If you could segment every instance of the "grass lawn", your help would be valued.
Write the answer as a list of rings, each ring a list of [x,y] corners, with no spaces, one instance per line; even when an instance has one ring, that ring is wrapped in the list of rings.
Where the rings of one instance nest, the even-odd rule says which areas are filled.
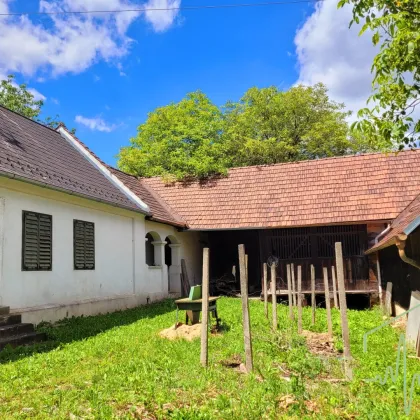
[[[379,374],[384,374],[386,366],[395,365],[399,332],[397,328],[385,327],[369,339],[369,353],[363,354],[363,333],[383,322],[379,310],[363,311],[349,311],[352,352],[354,356],[354,380],[350,383],[334,380],[344,378],[341,365],[337,357],[320,357],[310,353],[303,338],[299,336],[287,320],[287,308],[280,304],[278,311],[280,331],[274,336],[263,313],[263,303],[256,301],[250,302],[254,355],[255,374],[244,375],[220,363],[243,356],[243,344],[240,300],[222,297],[219,301],[219,314],[223,322],[223,333],[211,337],[209,343],[209,369],[203,369],[199,364],[200,340],[189,342],[183,340],[169,341],[158,337],[159,331],[172,325],[175,320],[174,302],[168,301],[122,312],[100,316],[66,320],[55,326],[42,326],[52,341],[35,347],[3,351],[0,356],[0,419],[14,418],[61,419],[98,418],[187,419],[334,418],[361,418],[384,419],[420,418],[420,384],[415,387],[413,404],[410,417],[404,415],[403,381],[402,368],[397,382],[384,385],[363,381]],[[413,374],[420,371],[420,362],[413,358],[407,358],[408,388]],[[323,332],[327,330],[324,310],[318,309],[315,331]],[[341,347],[340,335],[339,312],[333,309],[336,346]],[[304,308],[304,329],[310,329],[310,308]]]

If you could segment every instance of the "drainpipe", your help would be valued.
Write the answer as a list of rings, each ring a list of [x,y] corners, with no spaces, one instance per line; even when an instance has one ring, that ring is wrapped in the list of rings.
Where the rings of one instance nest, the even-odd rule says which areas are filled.
[[[396,240],[396,246],[397,246],[400,258],[405,262],[417,268],[418,269],[420,269],[420,262],[408,257],[405,253],[406,239],[407,241],[408,236],[404,233],[400,234],[399,234]]]
[[[387,234],[391,229],[391,225],[392,224],[388,223],[388,226],[381,232],[375,237],[374,242],[376,244],[378,243],[380,238]]]

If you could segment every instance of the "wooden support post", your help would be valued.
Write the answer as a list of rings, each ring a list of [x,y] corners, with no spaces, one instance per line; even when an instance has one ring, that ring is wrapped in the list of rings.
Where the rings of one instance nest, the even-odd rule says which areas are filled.
[[[315,269],[314,265],[311,265],[311,296],[312,316],[312,325],[315,325],[316,302],[315,291]]]
[[[302,332],[302,293],[301,295],[302,289],[302,272],[300,264],[297,268],[297,283],[298,281],[297,288],[298,292],[297,296],[298,310],[298,333],[301,334]]]
[[[263,265],[263,290],[264,296],[263,294],[264,302],[264,312],[267,319],[268,319],[268,294],[267,275],[267,265],[265,262]]]
[[[379,256],[379,252],[377,252],[376,255],[376,262],[377,272],[378,290],[380,306],[383,312],[384,307],[383,300],[382,281],[381,276],[381,272]]]
[[[203,248],[203,267],[202,290],[202,316],[201,339],[201,348],[200,361],[203,367],[207,367],[208,363],[208,335],[209,301],[209,248]]]
[[[329,287],[328,278],[328,271],[327,267],[323,267],[323,276],[324,282],[325,298],[326,312],[327,316],[328,332],[329,337],[331,340],[333,335],[332,326],[332,320],[331,316],[330,299]]]
[[[292,296],[291,277],[291,268],[290,264],[287,264],[286,268],[287,274],[287,280],[288,294],[289,314],[289,318],[292,320],[294,320],[294,316]]]
[[[277,319],[277,305],[276,284],[276,269],[275,264],[271,265],[271,284],[272,304],[272,308],[273,328],[275,330],[277,330],[277,324],[278,326]]]
[[[339,307],[338,302],[337,292],[336,281],[336,275],[335,268],[333,265],[331,268],[332,276],[333,294],[334,303],[334,307],[337,308]]]
[[[245,364],[247,372],[251,372],[253,370],[252,347],[252,343],[250,325],[249,307],[248,296],[248,280],[247,275],[248,273],[246,265],[247,259],[245,253],[245,249],[243,244],[238,246],[239,255],[240,275],[241,298],[242,302],[243,330],[244,330],[244,336],[245,358],[246,362]]]
[[[292,262],[291,267],[291,272],[292,290],[292,297],[293,305],[295,308],[296,304],[296,292],[295,275],[294,265]]]
[[[350,366],[351,358],[349,332],[347,314],[347,310],[346,295],[344,279],[344,267],[342,250],[342,246],[341,242],[336,242],[335,245],[337,276],[338,284],[339,300],[341,320],[342,332],[343,343],[344,349],[344,359],[346,376],[348,380],[352,380],[353,376],[351,365]]]
[[[392,314],[392,291],[393,285],[391,282],[387,282],[386,292],[385,297],[385,315],[387,316],[391,316]]]

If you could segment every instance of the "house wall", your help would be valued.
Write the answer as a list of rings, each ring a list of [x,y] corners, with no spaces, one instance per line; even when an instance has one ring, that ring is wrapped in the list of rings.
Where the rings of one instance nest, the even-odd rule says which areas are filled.
[[[171,226],[146,221],[144,215],[93,201],[54,191],[29,184],[0,177],[0,203],[5,203],[0,208],[0,263],[0,304],[10,306],[13,312],[22,312],[24,322],[54,321],[68,316],[89,315],[123,309],[168,297],[168,270],[164,264],[156,268],[149,268],[145,261],[145,233],[152,229],[158,232],[163,241],[169,234],[177,238],[179,258],[185,257],[192,275],[198,276],[197,267],[195,233],[181,233]],[[52,249],[52,271],[22,271],[22,210],[32,211],[52,215],[53,236]],[[73,270],[73,219],[95,222],[95,270]],[[165,247],[163,243],[154,247]]]

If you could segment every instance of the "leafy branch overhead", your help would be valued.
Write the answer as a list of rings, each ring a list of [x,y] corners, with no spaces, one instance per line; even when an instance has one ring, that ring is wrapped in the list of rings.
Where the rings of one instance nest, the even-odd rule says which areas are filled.
[[[353,18],[349,25],[363,23],[360,34],[371,33],[373,44],[379,47],[379,51],[373,61],[372,70],[374,75],[373,86],[373,93],[368,103],[371,107],[360,110],[358,114],[361,119],[353,126],[360,132],[371,137],[381,136],[386,142],[398,144],[400,149],[407,145],[413,146],[420,138],[420,120],[419,116],[420,94],[420,0],[340,0],[337,7],[344,7],[347,3],[353,7]]]
[[[120,150],[118,165],[122,170],[141,176],[163,176],[171,179],[184,179],[189,177],[202,178],[215,174],[226,173],[228,167],[267,164],[340,155],[381,149],[385,146],[377,140],[371,141],[358,134],[351,135],[346,120],[349,114],[345,111],[344,106],[329,99],[326,87],[320,83],[312,87],[296,86],[284,92],[275,87],[259,89],[255,87],[248,90],[238,102],[229,102],[221,107],[216,106],[205,94],[199,91],[190,93],[182,100],[157,109],[149,114],[146,122],[139,126],[137,136],[131,139],[130,145]]]

